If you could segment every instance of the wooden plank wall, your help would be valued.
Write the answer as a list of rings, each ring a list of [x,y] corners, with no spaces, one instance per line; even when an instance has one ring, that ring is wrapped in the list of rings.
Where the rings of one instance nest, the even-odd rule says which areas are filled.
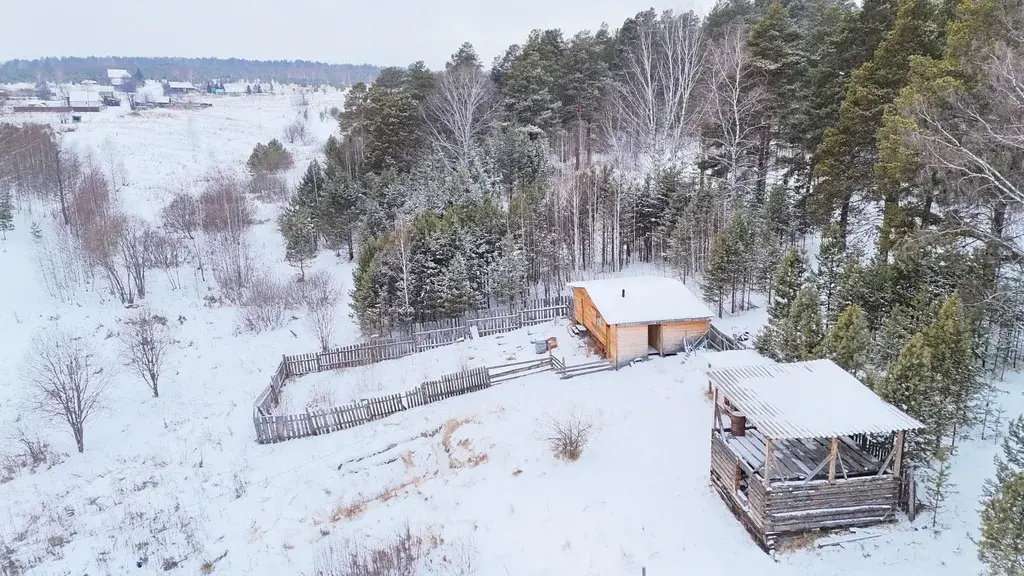
[[[667,354],[673,354],[681,352],[685,349],[685,344],[693,345],[698,340],[709,332],[710,328],[710,320],[699,320],[697,321],[673,322],[661,324],[662,328],[662,353]]]
[[[831,484],[821,481],[805,484],[798,482],[773,484],[767,494],[765,505],[765,532],[778,534],[807,531],[817,529],[864,526],[895,519],[898,503],[899,479],[889,474],[838,480]]]
[[[617,335],[615,364],[618,368],[627,364],[631,361],[638,358],[646,358],[648,354],[649,341],[648,336],[648,327],[645,323],[638,325],[617,325],[615,331]]]

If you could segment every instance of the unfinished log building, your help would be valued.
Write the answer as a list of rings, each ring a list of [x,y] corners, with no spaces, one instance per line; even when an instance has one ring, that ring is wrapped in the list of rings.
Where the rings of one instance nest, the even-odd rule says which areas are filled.
[[[738,367],[707,371],[714,399],[710,457],[710,478],[717,491],[752,536],[767,552],[774,548],[777,538],[810,531],[864,526],[896,520],[904,492],[903,450],[907,432],[924,427],[920,422],[885,401],[829,359],[804,362]]]

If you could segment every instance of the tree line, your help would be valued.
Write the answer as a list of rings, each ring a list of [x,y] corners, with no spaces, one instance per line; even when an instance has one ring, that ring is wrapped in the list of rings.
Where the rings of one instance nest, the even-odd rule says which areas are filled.
[[[131,72],[142,71],[147,78],[187,80],[197,84],[212,81],[226,82],[257,79],[282,83],[307,84],[326,84],[338,86],[349,86],[355,83],[372,81],[379,71],[379,67],[367,64],[330,64],[321,62],[298,60],[250,60],[233,58],[127,57],[50,57],[31,60],[10,60],[0,64],[0,83],[35,82],[41,81],[62,82],[77,82],[91,80],[107,84],[107,69],[122,69]],[[140,74],[136,81],[142,79]]]

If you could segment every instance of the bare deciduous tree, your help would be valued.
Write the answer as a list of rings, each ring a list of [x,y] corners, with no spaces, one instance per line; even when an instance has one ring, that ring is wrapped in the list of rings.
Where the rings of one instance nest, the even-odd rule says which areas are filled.
[[[765,125],[765,115],[761,113],[767,102],[767,94],[762,86],[755,81],[746,45],[747,31],[744,26],[731,26],[722,37],[713,44],[710,50],[706,75],[707,85],[707,120],[709,124],[708,141],[714,157],[723,166],[726,192],[741,198],[757,180],[754,152],[759,143],[759,137]]]
[[[695,96],[705,62],[707,50],[703,41],[701,21],[691,12],[676,15],[667,10],[659,19],[642,19],[637,22],[636,36],[626,50],[622,80],[617,84],[613,104],[619,119],[612,132],[624,134],[624,140],[613,139],[611,145],[626,146],[632,153],[648,162],[656,161],[664,157],[673,158],[680,152],[694,132],[699,114]]]
[[[190,240],[194,240],[200,227],[200,211],[199,204],[194,197],[184,192],[179,192],[172,199],[161,211],[162,224],[165,229],[177,233]]]
[[[99,408],[109,379],[108,373],[101,367],[91,346],[82,338],[60,329],[49,329],[33,338],[25,365],[25,378],[37,393],[37,408],[44,415],[65,422],[69,427],[80,453],[84,452],[84,429],[86,424]]]
[[[316,335],[323,351],[330,349],[341,292],[334,284],[330,276],[323,272],[317,272],[308,276],[304,283],[302,297],[307,313],[306,322],[310,330]]]
[[[466,64],[441,73],[437,83],[426,102],[425,115],[434,145],[457,165],[469,159],[479,137],[483,135],[495,120],[499,102],[493,82],[479,67]]]
[[[173,345],[173,339],[168,330],[166,319],[153,314],[148,310],[142,310],[134,317],[126,322],[127,326],[121,337],[127,366],[137,373],[149,387],[154,397],[159,397],[160,377]]]
[[[151,262],[151,254],[153,250],[153,232],[148,223],[137,218],[126,218],[118,239],[122,261],[128,278],[135,288],[135,292],[139,298],[146,298],[146,274]]]

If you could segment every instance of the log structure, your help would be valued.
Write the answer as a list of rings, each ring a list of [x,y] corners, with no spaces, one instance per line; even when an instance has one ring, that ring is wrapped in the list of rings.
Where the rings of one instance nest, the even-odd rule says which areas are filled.
[[[713,389],[714,409],[711,434],[710,481],[727,505],[761,547],[770,552],[780,537],[813,531],[866,526],[898,519],[903,488],[902,453],[907,432],[921,428],[921,423],[883,400],[829,360],[739,367],[707,371]]]

